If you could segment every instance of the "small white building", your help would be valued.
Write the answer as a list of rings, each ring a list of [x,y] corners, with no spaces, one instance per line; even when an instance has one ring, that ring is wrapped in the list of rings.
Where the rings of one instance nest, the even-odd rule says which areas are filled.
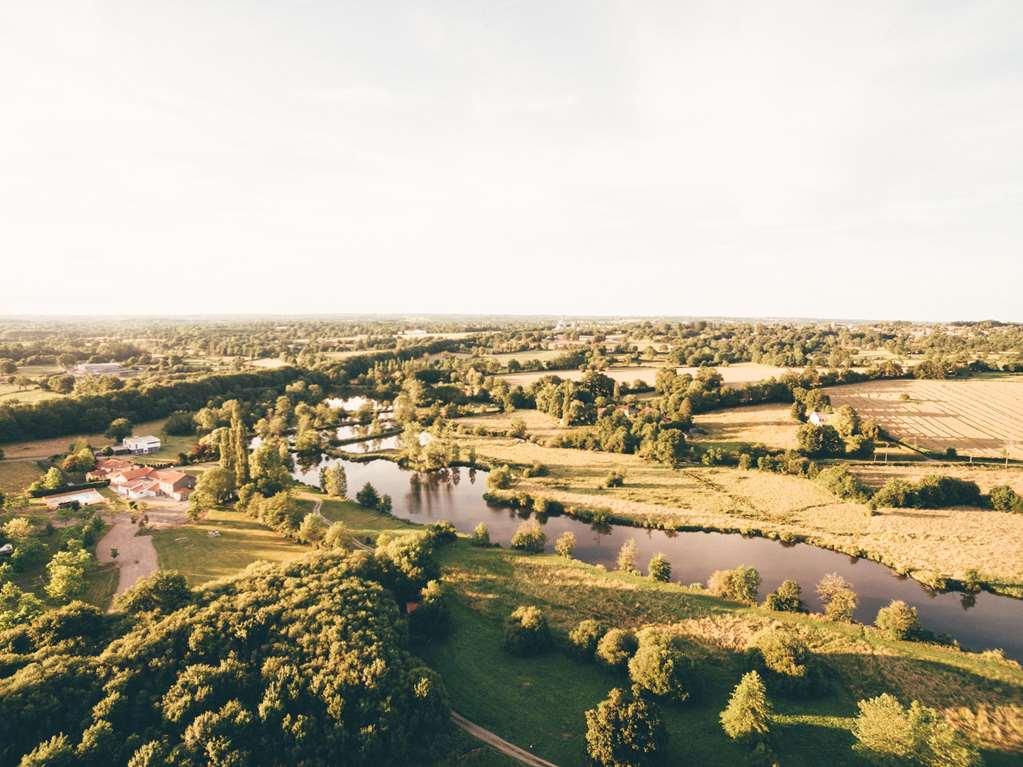
[[[123,440],[123,446],[133,454],[148,454],[158,451],[161,447],[161,443],[160,439],[154,436],[149,435],[145,436],[136,436],[128,437]]]
[[[827,420],[825,415],[816,411],[809,413],[808,422],[816,426],[822,426],[826,424]]]

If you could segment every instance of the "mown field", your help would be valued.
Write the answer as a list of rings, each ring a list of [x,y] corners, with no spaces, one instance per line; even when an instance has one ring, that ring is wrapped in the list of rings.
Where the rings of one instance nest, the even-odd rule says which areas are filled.
[[[47,458],[53,455],[66,453],[70,444],[83,440],[96,448],[112,444],[112,440],[101,433],[97,433],[63,436],[59,437],[0,444],[7,458]],[[133,430],[134,435],[152,435],[159,436],[164,444],[159,452],[150,455],[147,459],[169,460],[175,458],[177,453],[194,442],[194,437],[168,437],[162,433],[166,418],[157,420],[135,424]]]
[[[993,486],[1009,485],[1023,496],[1023,468],[1010,464],[1009,468],[999,465],[968,464],[960,462],[950,463],[931,461],[918,461],[911,464],[851,463],[849,469],[866,485],[876,488],[893,478],[916,482],[929,475],[938,474],[952,476],[977,483],[983,493],[988,493]]]
[[[25,404],[34,404],[34,403],[62,397],[65,395],[35,387],[26,389],[13,384],[0,384],[0,404],[11,404],[15,401]]]
[[[308,547],[289,541],[282,536],[242,513],[231,510],[216,509],[208,512],[203,519],[177,527],[155,530],[151,533],[161,569],[176,570],[184,574],[190,585],[195,586],[236,573],[258,559],[274,562],[289,561],[308,552]],[[221,535],[212,537],[208,534],[217,530]]]
[[[632,366],[612,367],[600,372],[621,383],[631,384],[638,380],[647,385],[653,385],[659,367],[645,365],[647,366]],[[575,369],[566,369],[564,370],[551,370],[524,372],[505,374],[501,376],[512,385],[520,385],[527,387],[545,375],[555,375],[562,379],[575,381],[580,380],[586,371]]]
[[[872,517],[864,504],[841,501],[808,479],[725,467],[686,467],[677,471],[633,456],[544,447],[520,440],[463,436],[458,439],[464,448],[474,445],[481,460],[525,466],[537,461],[548,467],[548,475],[519,480],[513,488],[586,509],[602,510],[636,520],[638,524],[693,526],[708,530],[745,531],[774,536],[797,535],[814,544],[853,555],[862,555],[927,582],[935,576],[962,578],[968,568],[978,568],[984,580],[1002,589],[1023,587],[1023,515],[973,509],[910,510],[882,509]],[[612,468],[626,473],[624,488],[603,488],[603,479]]]
[[[790,404],[767,404],[718,410],[695,416],[694,425],[699,428],[693,440],[697,444],[726,448],[736,448],[742,445],[759,443],[773,449],[788,449],[797,447],[796,433],[800,424],[790,414]]]
[[[940,452],[952,447],[961,455],[991,458],[1002,458],[1007,449],[1010,458],[1023,458],[1023,376],[959,380],[901,380],[879,381],[829,388],[828,393],[834,406],[851,405],[862,417],[874,420],[895,437],[921,449]]]
[[[26,487],[39,478],[44,471],[35,460],[2,460],[0,464],[0,493],[14,493],[23,491]]]

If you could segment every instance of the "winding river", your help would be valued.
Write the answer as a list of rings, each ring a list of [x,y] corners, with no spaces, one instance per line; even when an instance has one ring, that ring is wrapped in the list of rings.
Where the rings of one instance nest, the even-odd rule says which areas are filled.
[[[641,569],[653,554],[661,552],[671,561],[673,580],[685,583],[704,582],[713,571],[743,564],[757,568],[762,577],[760,599],[789,577],[802,586],[804,601],[812,611],[822,609],[813,587],[824,574],[836,572],[852,583],[860,599],[854,618],[863,623],[872,623],[876,613],[892,599],[901,599],[916,607],[923,627],[956,638],[964,648],[976,650],[1002,648],[1009,657],[1023,661],[1023,601],[987,593],[973,595],[954,592],[936,593],[880,564],[805,544],[785,544],[774,540],[721,533],[675,532],[611,525],[598,529],[585,522],[563,515],[541,519],[550,552],[556,537],[567,530],[576,534],[575,558],[613,569],[619,548],[627,539],[635,539]],[[446,478],[433,477],[419,482],[410,482],[411,473],[389,460],[377,459],[365,463],[326,457],[317,464],[295,469],[296,480],[318,487],[320,467],[339,461],[344,465],[352,495],[367,482],[392,497],[394,516],[420,523],[448,520],[461,532],[470,533],[480,521],[486,523],[492,541],[506,546],[523,519],[519,511],[490,505],[483,500],[487,472],[464,469],[453,469]]]

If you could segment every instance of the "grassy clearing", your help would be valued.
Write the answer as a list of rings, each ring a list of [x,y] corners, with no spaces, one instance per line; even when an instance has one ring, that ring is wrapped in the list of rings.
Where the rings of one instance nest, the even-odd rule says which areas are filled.
[[[195,586],[236,573],[256,560],[279,562],[289,561],[308,552],[308,548],[285,539],[277,533],[239,512],[217,509],[208,512],[203,519],[177,527],[153,531],[152,536],[161,569],[176,570],[184,574],[190,585]],[[220,532],[220,537],[211,537],[209,533],[215,530]]]
[[[557,349],[538,349],[515,352],[490,354],[489,358],[503,365],[507,365],[512,360],[516,360],[521,363],[525,363],[529,361],[548,362],[562,357],[571,352],[571,348],[561,348]]]
[[[658,584],[640,577],[628,576],[552,556],[527,556],[508,551],[474,549],[463,541],[441,552],[445,581],[455,593],[453,636],[422,650],[426,660],[443,675],[455,708],[472,720],[560,764],[585,764],[583,712],[605,696],[610,687],[627,685],[626,675],[574,660],[557,651],[536,659],[511,658],[500,648],[501,620],[518,604],[536,604],[543,609],[556,632],[563,634],[583,618],[598,618],[610,626],[662,625],[677,635],[697,663],[703,688],[695,701],[663,707],[673,744],[669,763],[728,765],[744,763],[745,753],[722,734],[717,717],[744,668],[742,653],[750,636],[775,619],[791,625],[826,661],[834,682],[829,696],[804,702],[777,700],[780,716],[776,719],[775,740],[783,765],[816,765],[824,752],[833,764],[860,764],[849,748],[853,740],[848,732],[857,699],[887,690],[938,706],[966,726],[963,710],[988,712],[987,725],[979,726],[975,716],[968,727],[992,752],[988,764],[1011,764],[1010,748],[1023,749],[1020,727],[1023,723],[1023,672],[1015,664],[913,643],[886,641],[855,626],[829,624],[809,616],[775,614],[756,608],[746,608],[671,584]]]
[[[649,385],[653,385],[659,367],[647,365],[645,366],[629,366],[609,368],[600,372],[619,382],[631,384],[638,379]],[[520,385],[527,387],[545,375],[556,375],[562,379],[575,381],[580,380],[586,371],[575,369],[535,371],[505,374],[501,376],[511,385]]]
[[[925,461],[920,461],[909,465],[876,463],[860,463],[850,464],[849,468],[861,481],[872,487],[879,487],[890,479],[896,478],[915,482],[931,474],[947,475],[976,482],[982,491],[986,493],[994,486],[1008,485],[1014,488],[1018,493],[1023,494],[1023,468],[1011,465],[1007,468],[1003,466]]]
[[[525,423],[528,434],[545,439],[569,433],[575,429],[562,426],[560,420],[540,411],[533,409],[525,409],[507,413],[491,413],[455,419],[455,423],[471,428],[480,427],[489,431],[498,431],[510,429],[513,421],[521,420]]]
[[[433,767],[518,767],[518,762],[495,751],[470,735],[454,727],[448,746],[447,754],[442,758],[434,762]]]
[[[725,409],[698,415],[694,418],[694,424],[703,432],[693,441],[709,446],[735,449],[744,444],[760,443],[775,449],[793,449],[797,447],[796,435],[800,424],[791,417],[789,404],[770,404]]]
[[[698,527],[711,530],[746,531],[775,536],[800,536],[810,543],[854,555],[865,556],[926,581],[935,574],[961,579],[968,568],[978,568],[984,580],[1003,588],[1023,586],[1023,515],[968,509],[916,510],[885,509],[871,517],[865,505],[840,501],[808,479],[722,467],[687,467],[678,471],[633,456],[543,447],[519,440],[461,436],[462,449],[474,444],[481,461],[525,465],[538,461],[548,467],[548,476],[519,480],[514,488],[583,508],[604,510],[645,523]],[[625,487],[610,489],[602,487],[604,477],[612,468],[626,473]]]
[[[0,462],[0,493],[14,493],[22,491],[29,485],[40,477],[45,470],[34,460],[21,460],[17,461],[5,460]]]
[[[32,404],[43,401],[64,397],[65,395],[35,387],[28,389],[24,389],[13,384],[0,384],[0,403],[5,404],[11,404],[15,401],[25,404]]]
[[[961,380],[899,380],[867,382],[827,389],[834,406],[852,405],[862,417],[873,419],[894,436],[922,449],[942,451],[951,446],[961,455],[994,458],[1002,457],[1006,449],[1010,458],[1023,458],[1023,376],[996,376],[988,378]]]

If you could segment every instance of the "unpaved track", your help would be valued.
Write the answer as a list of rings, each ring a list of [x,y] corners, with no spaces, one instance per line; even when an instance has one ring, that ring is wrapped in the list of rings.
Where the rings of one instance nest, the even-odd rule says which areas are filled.
[[[487,744],[496,750],[529,767],[557,767],[557,765],[531,753],[501,738],[492,732],[481,727],[469,721],[456,712],[452,712],[452,720],[454,724],[479,740]]]
[[[156,572],[158,568],[158,557],[150,535],[137,535],[138,527],[132,523],[129,514],[119,513],[112,516],[112,527],[97,544],[96,553],[99,563],[114,563],[119,568],[119,579],[115,595],[121,595],[139,580]],[[118,555],[115,559],[110,553],[113,548],[118,549]]]

